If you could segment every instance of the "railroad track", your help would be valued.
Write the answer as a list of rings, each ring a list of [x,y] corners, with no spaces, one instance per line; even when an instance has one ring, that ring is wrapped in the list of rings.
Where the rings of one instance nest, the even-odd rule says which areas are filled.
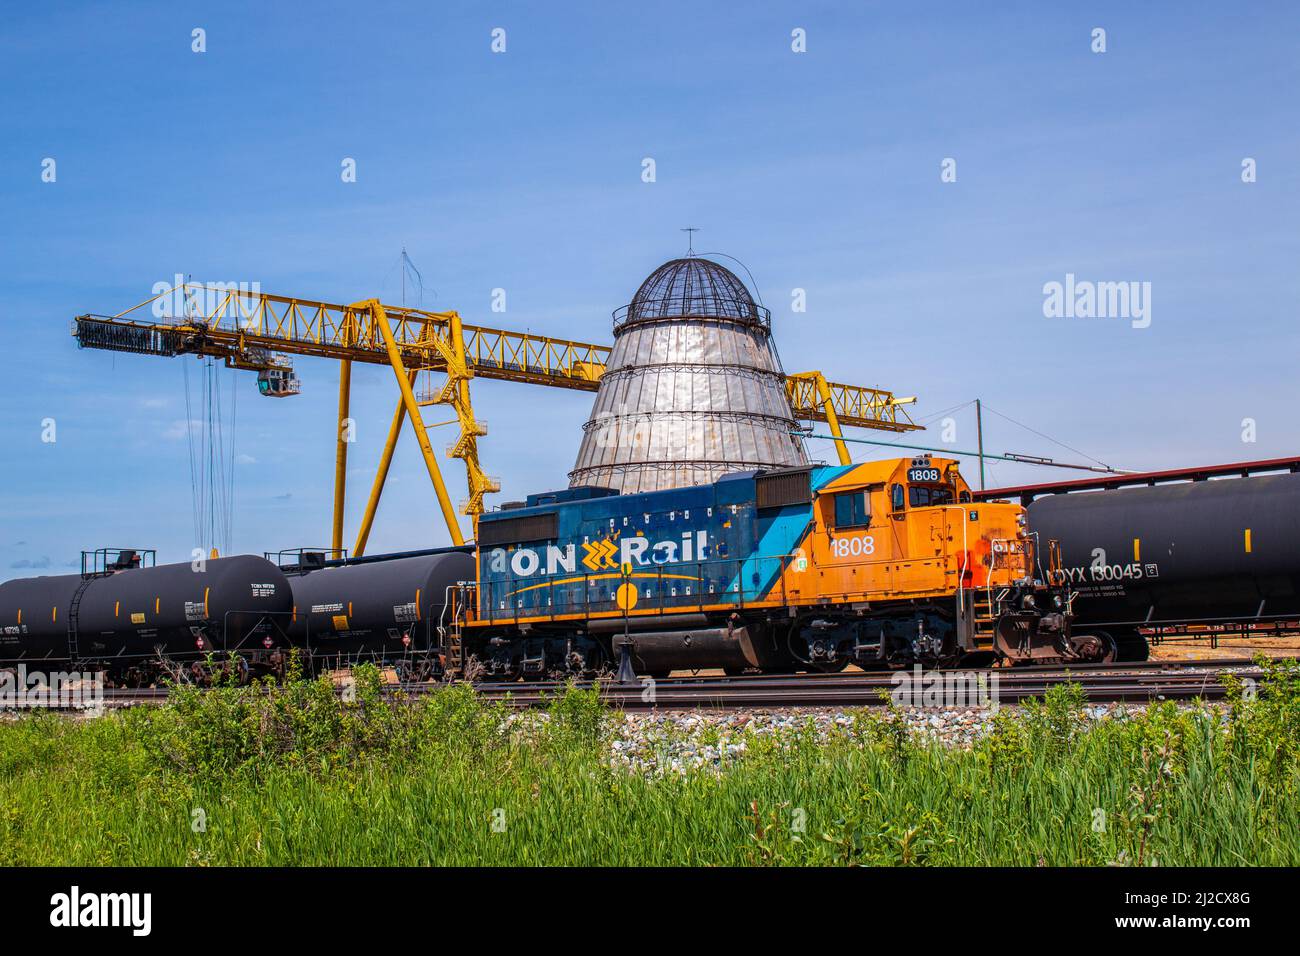
[[[1068,678],[1081,686],[1088,701],[1146,703],[1158,700],[1222,699],[1227,691],[1219,679],[1222,670],[1172,673],[1123,670],[1069,671],[1009,674],[1003,671],[926,672],[919,681],[911,674],[857,674],[691,678],[679,678],[636,685],[602,684],[602,695],[609,705],[626,710],[664,710],[882,706],[892,699],[905,706],[926,706],[933,700],[937,706],[980,707],[995,699],[1000,704],[1013,704],[1042,695]],[[476,689],[483,698],[508,702],[519,707],[544,705],[563,689],[563,685],[514,684],[510,685],[481,685]],[[1236,671],[1244,678],[1261,679],[1260,670],[1240,667]]]
[[[1106,665],[1044,666],[1008,669],[901,671],[896,672],[783,675],[687,676],[622,685],[612,681],[600,681],[601,695],[609,706],[631,711],[656,710],[810,708],[881,706],[892,699],[905,706],[985,706],[994,699],[1000,704],[1014,704],[1043,694],[1067,679],[1081,686],[1088,701],[1143,703],[1160,700],[1222,699],[1227,692],[1219,677],[1228,672],[1259,681],[1262,671],[1238,659],[1179,662],[1153,661]],[[521,708],[545,706],[566,689],[564,681],[480,682],[474,688],[481,698]],[[108,708],[165,703],[170,691],[164,688],[111,688],[103,690],[103,705]],[[387,695],[422,696],[446,685],[427,683],[407,683],[386,687]]]

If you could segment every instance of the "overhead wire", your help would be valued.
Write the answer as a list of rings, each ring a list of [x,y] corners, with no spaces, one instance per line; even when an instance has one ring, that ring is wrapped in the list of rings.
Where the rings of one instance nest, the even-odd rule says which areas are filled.
[[[1031,427],[992,408],[985,402],[982,407],[993,414],[1038,436],[1104,467],[1110,467],[1109,464]]]

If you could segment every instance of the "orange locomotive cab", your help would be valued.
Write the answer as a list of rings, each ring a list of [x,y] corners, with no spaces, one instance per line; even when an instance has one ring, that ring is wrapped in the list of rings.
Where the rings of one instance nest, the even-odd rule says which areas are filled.
[[[866,600],[930,597],[976,587],[1013,584],[1032,576],[1019,505],[975,502],[954,461],[928,459],[896,460],[851,467],[819,489],[813,508],[813,522],[805,546],[815,570],[808,592],[825,601],[838,603]]]
[[[1094,639],[1071,637],[1068,626],[1068,595],[1051,588],[1039,564],[1039,548],[1026,529],[1024,508],[1008,502],[975,502],[955,460],[927,456],[842,467],[816,488],[809,530],[800,547],[807,563],[790,565],[783,588],[800,603],[817,608],[799,615],[810,625],[790,640],[793,655],[826,668],[847,663],[922,661],[928,663],[1103,659],[1107,650]]]

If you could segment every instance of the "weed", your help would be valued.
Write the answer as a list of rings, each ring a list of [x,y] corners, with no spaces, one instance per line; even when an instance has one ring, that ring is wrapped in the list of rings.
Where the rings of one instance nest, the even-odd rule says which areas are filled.
[[[1268,664],[1256,694],[1241,683],[1223,709],[1158,704],[1111,720],[1088,720],[1078,688],[1055,689],[1042,701],[996,714],[989,734],[965,750],[910,735],[903,711],[893,707],[856,713],[847,731],[820,734],[808,720],[773,733],[703,734],[705,746],[743,742],[727,759],[701,769],[669,774],[622,764],[614,745],[623,722],[611,720],[596,689],[567,688],[550,700],[544,713],[513,711],[458,685],[408,699],[385,692],[377,671],[360,667],[344,696],[327,680],[307,680],[295,669],[282,685],[221,680],[211,691],[177,686],[167,704],[79,720],[37,713],[0,722],[0,864],[66,865],[539,865],[1073,865],[1115,862],[1142,865],[1295,865],[1300,862],[1300,802],[1294,798],[1300,764],[1300,671],[1292,664]],[[678,722],[651,724],[644,757],[665,762],[688,735]]]

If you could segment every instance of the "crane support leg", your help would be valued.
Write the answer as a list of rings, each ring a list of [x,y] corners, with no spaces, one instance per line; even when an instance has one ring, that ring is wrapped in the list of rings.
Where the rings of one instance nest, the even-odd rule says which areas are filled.
[[[411,384],[409,373],[404,364],[384,308],[378,300],[371,300],[356,306],[371,310],[386,347],[389,362],[397,379],[406,413],[410,420],[452,540],[455,545],[464,545],[464,538],[446,488],[423,421]]]
[[[835,445],[840,465],[852,465],[852,460],[846,444],[834,406],[833,396],[828,382],[822,373],[816,372],[815,377],[818,395],[822,403],[830,433],[835,439]]]
[[[389,470],[394,452],[406,414],[405,401],[399,397],[364,514],[352,554],[355,558],[363,556]],[[411,371],[407,376],[413,386],[417,372]]]
[[[333,514],[331,549],[334,558],[341,558],[343,532],[346,485],[347,450],[352,430],[346,426],[349,415],[350,394],[351,360],[345,360],[340,363],[338,414],[336,425],[336,436],[337,444],[334,489]]]

